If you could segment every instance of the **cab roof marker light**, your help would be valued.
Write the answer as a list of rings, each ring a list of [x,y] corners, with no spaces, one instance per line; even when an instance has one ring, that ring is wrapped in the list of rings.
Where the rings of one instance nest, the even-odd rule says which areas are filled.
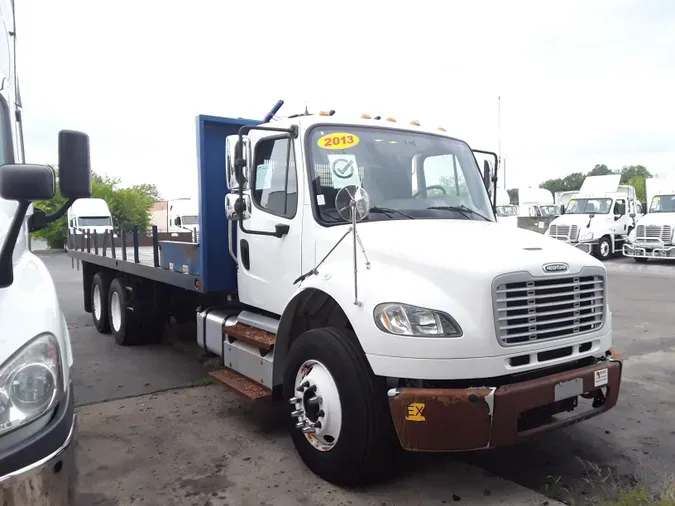
[[[387,121],[392,122],[396,122],[396,119],[391,117],[389,117],[388,116]]]
[[[361,117],[363,119],[372,119],[370,115],[366,114],[362,114]]]
[[[376,120],[380,120],[381,118],[381,116],[376,116],[372,119]]]
[[[442,127],[438,127],[438,130],[441,131],[445,132],[447,131],[446,129]]]
[[[415,120],[414,120],[410,122],[411,125],[420,126],[421,126],[419,121]]]
[[[318,114],[321,116],[332,116],[334,113],[334,111],[330,110],[332,111],[322,111]]]

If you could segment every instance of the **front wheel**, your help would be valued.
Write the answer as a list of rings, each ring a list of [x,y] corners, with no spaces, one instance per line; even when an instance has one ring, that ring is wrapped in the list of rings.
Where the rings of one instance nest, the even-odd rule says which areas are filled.
[[[390,468],[397,444],[386,396],[386,384],[374,375],[352,331],[336,328],[320,328],[304,332],[292,343],[284,375],[283,396],[289,401],[290,435],[301,458],[310,470],[326,481],[341,486],[353,486],[367,483],[383,477]]]
[[[606,260],[611,256],[612,250],[612,246],[609,237],[606,236],[601,238],[597,246],[596,253],[597,257],[602,260]]]

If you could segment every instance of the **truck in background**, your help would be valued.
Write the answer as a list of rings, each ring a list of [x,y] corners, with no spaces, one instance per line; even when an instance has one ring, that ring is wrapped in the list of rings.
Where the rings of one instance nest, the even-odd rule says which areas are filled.
[[[554,202],[560,209],[559,214],[563,214],[566,206],[567,206],[569,201],[572,197],[579,192],[576,190],[571,190],[567,191],[563,191],[555,192],[554,197]]]
[[[631,257],[637,262],[645,262],[650,258],[675,260],[675,177],[665,178],[646,178],[645,184],[648,212],[636,221],[636,226],[627,235],[623,250],[624,256]]]
[[[642,206],[636,196],[635,188],[628,185],[620,185],[620,175],[586,176],[580,190],[570,198],[563,214],[552,221],[545,234],[553,238],[563,241],[598,257],[603,260],[622,250],[626,235],[634,228],[636,217],[642,216]]]
[[[496,206],[497,222],[505,224],[508,226],[517,227],[518,225],[518,210],[517,206],[511,203],[507,190],[502,188],[497,188],[496,196],[497,196]]]
[[[612,321],[607,299],[606,271],[601,262],[576,249],[532,232],[498,225],[486,188],[497,179],[480,170],[470,145],[438,129],[365,115],[359,118],[304,113],[273,121],[282,100],[261,120],[197,116],[200,244],[156,240],[153,247],[142,251],[134,240],[132,260],[115,240],[94,252],[89,246],[67,253],[82,265],[83,303],[100,332],[110,332],[121,346],[159,341],[168,317],[195,319],[198,345],[221,358],[223,369],[210,373],[214,379],[248,399],[281,399],[287,409],[289,435],[306,466],[325,480],[345,486],[368,482],[390,470],[397,447],[417,451],[465,451],[506,445],[598,415],[617,404],[622,363],[611,355]]]
[[[523,187],[518,188],[518,200],[519,216],[524,217],[541,218],[554,217],[561,214],[560,207],[555,202],[554,196],[551,191],[545,188]]]
[[[198,241],[200,227],[199,222],[199,209],[198,202],[189,198],[179,198],[168,200],[155,202],[150,211],[151,225],[157,226],[159,232],[177,233],[188,231],[193,233],[193,241]]]
[[[105,200],[98,198],[77,199],[68,210],[67,217],[69,230],[74,234],[87,234],[87,230],[91,233],[103,234],[107,231],[112,234],[113,232],[113,222],[112,215]]]

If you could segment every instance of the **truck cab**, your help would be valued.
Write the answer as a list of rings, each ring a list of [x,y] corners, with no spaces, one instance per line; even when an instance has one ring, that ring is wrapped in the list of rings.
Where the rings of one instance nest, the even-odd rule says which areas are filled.
[[[636,216],[642,216],[642,207],[636,196],[635,190],[632,186],[620,185],[620,175],[588,176],[584,181],[580,190],[570,198],[563,214],[552,221],[545,234],[555,239],[563,241],[603,260],[622,250],[625,237],[634,228]]]
[[[78,199],[68,210],[67,216],[68,224],[71,233],[76,234],[96,233],[102,236],[106,231],[112,235],[113,229],[113,221],[111,213],[105,200],[98,198],[88,198],[84,199]]]
[[[497,204],[496,206],[497,222],[513,227],[518,227],[518,207],[510,202],[510,199],[507,191],[502,188],[497,188]]]
[[[623,249],[624,256],[631,257],[637,262],[645,262],[650,258],[675,260],[675,238],[673,234],[675,230],[675,178],[646,178],[645,185],[649,212],[637,220],[636,225],[627,236]]]

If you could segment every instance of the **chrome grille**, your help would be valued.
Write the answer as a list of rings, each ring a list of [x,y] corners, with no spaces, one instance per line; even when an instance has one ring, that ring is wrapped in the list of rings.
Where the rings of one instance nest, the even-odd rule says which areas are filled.
[[[531,343],[537,341],[571,337],[599,329],[603,325],[605,304],[605,276],[602,269],[587,268],[577,275],[532,277],[527,272],[501,276],[494,281],[493,298],[497,337],[502,344],[507,346]]]
[[[636,233],[636,240],[643,242],[657,242],[661,241],[666,244],[669,244],[672,238],[673,230],[670,225],[661,226],[655,225],[638,225]]]
[[[579,229],[577,225],[560,225],[552,224],[550,227],[550,236],[560,240],[564,240],[577,241],[579,234]]]

